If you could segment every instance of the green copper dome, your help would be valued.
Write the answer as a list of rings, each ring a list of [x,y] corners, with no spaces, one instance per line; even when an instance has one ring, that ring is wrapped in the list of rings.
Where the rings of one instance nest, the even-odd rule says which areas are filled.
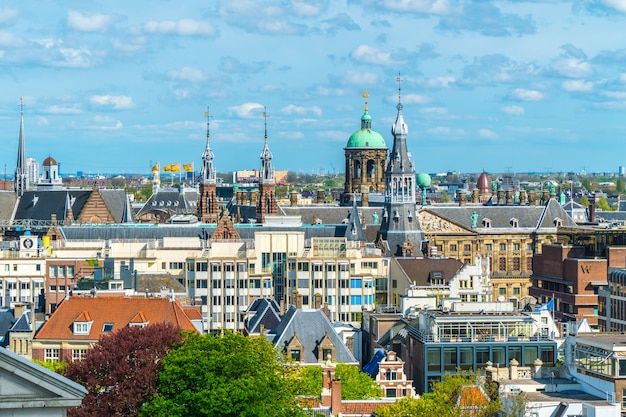
[[[348,148],[386,148],[385,142],[382,136],[377,132],[371,129],[371,117],[366,110],[361,119],[361,129],[350,136],[346,146]]]
[[[425,188],[430,187],[431,183],[431,177],[426,173],[419,173],[417,176],[417,185],[422,188]]]

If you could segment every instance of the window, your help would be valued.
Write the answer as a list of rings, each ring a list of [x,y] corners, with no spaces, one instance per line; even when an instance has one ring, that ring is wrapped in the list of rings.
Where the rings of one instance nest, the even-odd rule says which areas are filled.
[[[428,372],[432,372],[441,373],[441,352],[440,348],[427,348],[427,362]]]
[[[73,349],[72,352],[72,361],[74,361],[83,360],[87,352],[87,349]]]
[[[292,349],[290,353],[290,355],[293,360],[297,362],[300,362],[301,360],[301,351],[297,349]]]
[[[113,328],[114,328],[114,324],[112,323],[104,323],[103,327],[102,332],[112,332]]]
[[[506,288],[504,287],[500,287],[499,290],[499,295],[506,295]]]
[[[389,398],[395,398],[396,396],[396,389],[395,387],[393,388],[387,388],[386,391],[386,397]]]
[[[58,269],[58,277],[61,278],[65,278],[66,276],[66,266],[59,266]]]
[[[457,245],[455,244],[450,244],[450,251],[452,252],[456,252],[457,250]]]
[[[59,359],[60,349],[56,348],[46,348],[44,351],[44,361],[59,361]]]
[[[182,262],[170,262],[169,265],[169,269],[178,269],[182,270],[184,267],[184,263]]]
[[[57,266],[51,265],[49,268],[49,277],[52,278],[56,278],[57,276]]]
[[[196,281],[196,288],[207,288],[208,282],[206,279],[200,279]]]
[[[36,271],[41,271],[41,264],[36,264]]]
[[[386,380],[390,381],[394,381],[397,380],[397,373],[393,367],[390,368],[385,371],[385,376]]]
[[[528,257],[530,258],[527,258],[527,269],[528,271],[532,271],[532,262],[533,258],[532,257]]]
[[[213,296],[212,299],[212,305],[216,306],[220,306],[221,304],[221,297],[219,296]]]
[[[490,243],[486,244],[485,245],[485,250],[488,251],[492,251],[493,247],[494,246]]]
[[[212,280],[212,287],[213,289],[217,289],[221,288],[221,281],[219,280]]]
[[[362,279],[358,278],[352,278],[350,281],[350,288],[362,288]]]
[[[520,271],[521,267],[521,259],[518,257],[514,257],[512,260],[512,269],[515,271]]]
[[[500,246],[499,244],[500,251],[506,251],[506,244],[504,243],[500,243]]]
[[[200,262],[196,263],[196,271],[201,272],[205,272],[208,270],[208,266],[207,262]]]
[[[309,263],[307,262],[298,262],[298,271],[303,272],[308,272],[309,270]]]
[[[350,298],[350,304],[353,305],[362,305],[362,297],[359,295],[352,295]]]
[[[521,248],[519,243],[514,243],[513,246],[513,250],[515,251],[519,251],[520,249]]]
[[[521,294],[521,290],[520,287],[514,287],[513,290],[513,294],[515,295],[519,295]]]
[[[464,244],[464,252],[470,252],[471,250],[471,245],[469,244]]]
[[[225,305],[230,306],[230,305],[234,305],[234,296],[230,295],[228,295],[224,297],[225,299]]]
[[[76,335],[88,335],[90,331],[91,323],[92,322],[74,322],[73,325],[73,333]]]
[[[499,259],[499,271],[506,271],[506,258],[502,257],[500,258]]]
[[[73,278],[74,276],[75,269],[73,265],[68,265],[67,268],[67,277],[69,278]]]

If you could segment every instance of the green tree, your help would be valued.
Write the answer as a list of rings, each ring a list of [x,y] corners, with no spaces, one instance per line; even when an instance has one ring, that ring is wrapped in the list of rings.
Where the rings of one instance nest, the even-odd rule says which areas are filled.
[[[591,191],[593,188],[593,186],[589,178],[583,178],[581,182],[581,184],[587,191]]]
[[[335,370],[335,376],[341,380],[342,392],[342,400],[361,400],[379,398],[382,396],[382,392],[374,380],[366,374],[362,372],[355,366],[346,364],[337,364]],[[297,395],[306,396],[317,396],[321,395],[323,375],[322,374],[322,368],[318,366],[302,366],[293,373],[293,384]]]
[[[584,207],[589,207],[590,205],[590,203],[588,199],[587,195],[583,194],[580,199],[580,205]]]
[[[335,377],[341,379],[342,391],[342,400],[356,400],[380,398],[382,393],[380,389],[373,379],[353,365],[338,363],[335,369]]]
[[[616,191],[619,193],[624,193],[626,190],[626,185],[624,179],[620,178],[616,180]]]
[[[449,203],[451,201],[450,196],[446,193],[442,193],[440,200],[443,203]]]
[[[607,199],[604,197],[600,197],[598,201],[597,206],[600,210],[605,211],[612,211],[615,209],[609,205]]]
[[[497,386],[492,383],[482,384],[482,388],[491,401],[481,409],[465,409],[459,406],[458,401],[464,387],[470,385],[476,385],[478,380],[473,373],[459,373],[444,376],[443,380],[432,385],[429,393],[424,394],[419,398],[405,398],[395,403],[378,408],[377,417],[401,417],[424,416],[451,417],[463,417],[470,416],[475,417],[516,416],[507,412],[520,409],[512,406],[503,407],[501,402],[497,395]]]
[[[293,386],[289,383],[291,371],[283,356],[276,351],[271,343],[264,338],[249,338],[237,333],[226,332],[222,335],[189,335],[179,348],[170,352],[164,359],[158,378],[158,393],[142,409],[141,416],[196,416],[233,417],[274,416],[278,417],[303,416],[304,412],[297,406]]]

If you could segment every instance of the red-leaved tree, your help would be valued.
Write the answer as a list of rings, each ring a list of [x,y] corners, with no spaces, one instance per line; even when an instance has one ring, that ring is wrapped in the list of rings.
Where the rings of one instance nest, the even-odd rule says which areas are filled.
[[[156,378],[162,359],[171,349],[174,344],[182,340],[181,332],[171,324],[158,323],[145,327],[126,327],[110,335],[102,337],[99,342],[90,349],[83,360],[71,363],[65,373],[66,377],[83,385],[88,391],[80,407],[68,409],[68,417],[123,416],[137,416],[141,405],[150,399],[156,389]]]

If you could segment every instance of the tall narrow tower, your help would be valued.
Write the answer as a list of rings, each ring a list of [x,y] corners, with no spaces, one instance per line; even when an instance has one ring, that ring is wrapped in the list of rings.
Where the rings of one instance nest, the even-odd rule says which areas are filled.
[[[267,114],[264,110],[263,115],[265,124],[264,147],[260,156],[261,162],[261,166],[259,174],[259,187],[258,198],[256,208],[256,223],[264,223],[266,215],[278,215],[278,206],[275,194],[275,173],[272,164],[272,160],[273,156],[268,146],[267,123]]]
[[[395,256],[414,256],[421,255],[421,247],[424,240],[424,234],[420,227],[416,207],[416,174],[407,149],[406,141],[408,133],[408,128],[402,115],[401,92],[401,80],[398,75],[398,94],[397,117],[395,122],[392,126],[392,134],[394,138],[393,146],[385,172],[385,200],[382,223],[379,232],[379,238],[387,242],[390,255]]]
[[[20,126],[18,147],[17,162],[14,178],[14,190],[19,198],[22,196],[28,185],[28,179],[26,161],[25,141],[24,134],[24,114],[23,110],[24,106],[22,97],[20,100],[20,109],[21,111]]]
[[[214,155],[210,147],[210,124],[209,107],[205,113],[206,121],[206,146],[202,156],[203,164],[201,170],[201,181],[199,185],[199,200],[197,206],[197,210],[198,216],[203,223],[216,223],[219,215],[219,204],[216,192],[216,170],[213,165]]]

